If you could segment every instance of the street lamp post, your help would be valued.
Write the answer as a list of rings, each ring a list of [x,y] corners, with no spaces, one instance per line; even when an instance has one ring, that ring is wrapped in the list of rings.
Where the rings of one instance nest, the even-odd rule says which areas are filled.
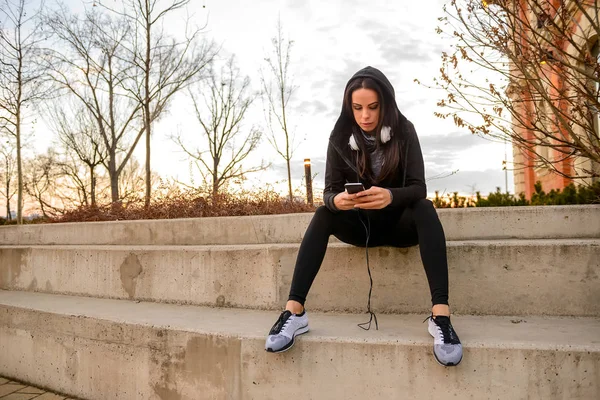
[[[311,207],[313,204],[312,180],[311,169],[311,164],[310,159],[306,158],[308,159],[304,159],[305,176],[306,182],[307,198],[307,202]]]

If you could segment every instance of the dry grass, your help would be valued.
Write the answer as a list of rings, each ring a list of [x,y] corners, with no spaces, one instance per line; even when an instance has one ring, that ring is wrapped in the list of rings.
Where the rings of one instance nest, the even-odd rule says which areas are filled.
[[[51,218],[46,222],[68,222],[161,219],[189,218],[204,217],[259,215],[293,213],[314,212],[320,202],[315,202],[314,206],[308,205],[304,199],[298,198],[291,202],[274,191],[269,189],[256,192],[223,193],[215,197],[202,195],[194,191],[181,191],[153,200],[148,208],[144,207],[144,203],[141,199],[118,205],[103,205],[95,207],[84,206],[71,210],[67,210]]]
[[[268,184],[264,188],[252,191],[225,192],[214,198],[199,189],[170,189],[156,192],[156,197],[146,209],[142,198],[129,200],[117,205],[107,204],[94,207],[82,206],[75,209],[55,210],[50,216],[24,220],[26,224],[39,223],[131,220],[150,219],[166,219],[229,216],[261,215],[312,212],[323,203],[319,192],[312,207],[307,204],[300,187],[296,192],[294,202],[274,190]],[[538,186],[532,202],[525,200],[523,196],[518,198],[512,195],[500,193],[500,189],[484,198],[478,195],[476,200],[461,197],[456,194],[439,197],[437,193],[433,201],[436,208],[458,207],[513,206],[517,205],[600,204],[600,182],[590,187],[578,187],[570,186],[561,191],[552,191],[546,195]],[[10,221],[0,218],[0,225],[17,224],[15,220]]]

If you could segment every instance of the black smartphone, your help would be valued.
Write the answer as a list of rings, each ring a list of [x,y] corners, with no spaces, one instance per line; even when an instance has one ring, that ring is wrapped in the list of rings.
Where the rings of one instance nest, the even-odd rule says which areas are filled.
[[[345,186],[345,188],[348,194],[354,194],[365,190],[365,189],[362,183],[346,183]]]

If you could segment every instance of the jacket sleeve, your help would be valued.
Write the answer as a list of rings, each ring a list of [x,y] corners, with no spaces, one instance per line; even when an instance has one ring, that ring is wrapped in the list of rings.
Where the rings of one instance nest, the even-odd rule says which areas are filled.
[[[412,123],[408,122],[408,139],[405,146],[402,150],[403,153],[400,161],[405,164],[398,169],[401,174],[406,174],[406,178],[404,187],[398,188],[388,188],[392,193],[392,200],[391,207],[406,207],[418,200],[426,198],[427,192],[424,174],[424,162],[418,138],[414,127]]]
[[[326,160],[325,179],[325,186],[323,196],[324,204],[329,210],[335,213],[339,212],[334,203],[334,197],[345,190],[344,188],[345,180],[343,172],[340,166],[342,165],[340,157],[332,144],[330,142],[328,145]]]

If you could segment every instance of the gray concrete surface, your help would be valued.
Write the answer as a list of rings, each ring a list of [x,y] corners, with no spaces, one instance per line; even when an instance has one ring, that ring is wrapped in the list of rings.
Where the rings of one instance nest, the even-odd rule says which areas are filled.
[[[59,244],[76,245],[96,244],[105,245],[192,245],[227,244],[299,243],[313,214],[309,213],[265,216],[229,217],[165,220],[76,223],[16,226],[0,226],[0,243],[16,245],[20,244],[43,245]],[[454,209],[442,209],[438,210],[448,240],[494,239],[509,238],[600,238],[600,205],[567,206],[513,207]]]
[[[364,331],[355,325],[365,321],[366,315],[309,314],[311,331],[298,339],[298,343],[288,352],[276,355],[266,353],[263,348],[265,336],[277,316],[277,312],[209,308],[28,293],[0,291],[0,374],[20,377],[29,382],[51,385],[53,390],[88,399],[278,399],[285,398],[330,399],[410,398],[419,399],[557,399],[586,400],[600,398],[600,320],[587,318],[454,316],[453,322],[464,345],[464,361],[456,368],[446,368],[437,364],[431,354],[432,342],[421,315],[380,315],[380,330]]]
[[[312,328],[290,352],[274,356],[263,351],[265,336],[286,300],[299,242],[313,214],[150,221],[0,227],[0,290],[0,306],[0,375],[84,399],[279,399],[283,398],[334,399],[405,398],[426,399],[600,399],[600,206],[570,206],[451,210],[438,210],[447,236],[453,321],[465,347],[465,359],[457,369],[440,367],[431,356],[432,340],[423,321],[430,307],[429,293],[417,246],[409,249],[378,248],[368,251],[375,284],[372,303],[380,322],[380,330],[365,332],[355,325],[369,319],[365,311],[369,286],[363,250],[332,241],[307,303]],[[139,300],[217,306],[213,308],[144,302]]]
[[[299,244],[273,244],[267,245],[212,246],[0,246],[0,288],[5,289],[102,297],[185,303],[211,306],[277,309],[284,305],[288,295]],[[549,315],[600,316],[600,239],[564,239],[560,240],[512,240],[447,242],[450,282],[450,302],[455,312],[463,314],[506,315]],[[381,312],[392,313],[420,312],[430,305],[429,291],[418,248],[401,249],[382,247],[369,249],[369,258],[374,282],[373,307]],[[364,249],[338,243],[330,245],[323,264],[309,295],[306,306],[312,310],[363,312],[366,306],[369,283]]]

